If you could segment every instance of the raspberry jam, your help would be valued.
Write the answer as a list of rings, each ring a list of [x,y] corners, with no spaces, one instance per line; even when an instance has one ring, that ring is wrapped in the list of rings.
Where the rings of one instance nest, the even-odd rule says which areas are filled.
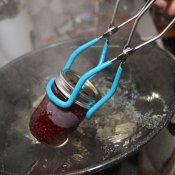
[[[88,102],[93,100],[97,101],[99,98],[99,93],[95,87],[88,81],[87,81],[82,91],[77,98],[77,100],[73,103],[71,107],[64,109],[56,105],[48,99],[47,95],[46,95],[32,115],[29,124],[30,130],[33,135],[36,139],[42,143],[48,144],[54,146],[58,146],[62,144],[67,140],[69,136],[78,126],[85,117],[86,113],[88,109]],[[80,76],[78,76],[74,71],[68,71],[64,77],[61,73],[54,82],[52,89],[53,93],[61,100],[65,101],[69,98],[72,91],[74,87]]]

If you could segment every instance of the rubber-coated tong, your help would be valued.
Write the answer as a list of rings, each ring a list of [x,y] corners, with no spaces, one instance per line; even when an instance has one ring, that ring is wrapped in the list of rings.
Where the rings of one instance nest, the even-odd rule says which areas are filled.
[[[113,64],[117,61],[121,61],[118,68],[111,88],[99,101],[94,104],[90,104],[90,108],[86,114],[86,119],[90,119],[95,112],[102,106],[113,96],[116,91],[122,74],[123,68],[123,66],[129,56],[133,54],[139,49],[156,40],[160,38],[166,31],[172,27],[175,22],[175,17],[160,34],[153,38],[139,45],[134,47],[130,47],[130,44],[137,27],[138,24],[141,18],[153,5],[156,0],[148,0],[142,8],[136,15],[119,25],[119,26],[115,27],[114,24],[116,17],[117,11],[119,6],[120,0],[117,0],[116,3],[110,24],[107,30],[104,34],[99,37],[92,40],[86,43],[74,50],[62,71],[63,75],[64,74],[69,70],[70,70],[72,65],[77,57],[83,52],[87,50],[89,48],[98,43],[103,39],[105,39],[105,41],[101,55],[97,66],[93,68],[81,76],[76,85],[70,97],[67,101],[63,101],[57,98],[52,91],[52,86],[56,78],[52,78],[48,83],[46,87],[46,91],[49,98],[52,102],[59,106],[63,108],[67,108],[71,106],[75,101],[77,97],[82,89],[86,81],[90,79],[94,76],[99,72],[105,69]],[[127,42],[123,48],[122,52],[116,57],[111,60],[106,60],[106,56],[108,51],[110,38],[111,36],[124,26],[133,21],[134,19],[134,23],[129,36]]]

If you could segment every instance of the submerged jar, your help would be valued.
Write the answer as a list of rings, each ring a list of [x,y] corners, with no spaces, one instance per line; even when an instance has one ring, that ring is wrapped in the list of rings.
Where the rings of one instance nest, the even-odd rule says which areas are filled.
[[[33,135],[39,142],[47,144],[54,146],[59,146],[65,143],[70,135],[78,126],[82,122],[85,117],[88,110],[91,107],[92,101],[94,102],[98,101],[100,97],[100,93],[90,81],[86,81],[82,91],[79,94],[75,102],[68,108],[62,108],[56,105],[52,101],[51,102],[46,94],[43,99],[37,108],[32,115],[29,124],[30,130]],[[58,97],[60,100],[67,101],[80,77],[75,71],[69,71],[64,74],[60,73],[57,77],[52,87],[52,90],[56,97]]]

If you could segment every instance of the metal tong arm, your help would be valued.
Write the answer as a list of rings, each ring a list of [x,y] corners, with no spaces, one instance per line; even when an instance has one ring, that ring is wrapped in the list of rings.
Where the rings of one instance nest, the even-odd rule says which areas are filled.
[[[115,21],[118,9],[120,1],[121,0],[117,0],[115,5],[112,17],[111,21],[108,28],[112,27],[113,26],[114,26]]]
[[[117,27],[114,26],[114,24],[118,8],[120,1],[121,0],[117,0],[113,14],[111,22],[108,28],[109,32],[108,30],[107,33],[103,35],[103,38],[106,34],[106,41],[103,47],[103,48],[100,58],[98,65],[102,64],[105,61],[107,54],[109,46],[110,36],[120,29],[121,28],[133,20],[136,19],[135,25],[135,27],[137,22],[138,24],[139,20],[143,14],[143,12],[146,12],[150,2],[150,0],[148,0],[137,14],[133,17],[123,23]],[[156,0],[152,1],[154,2]],[[125,46],[126,47],[128,44]],[[109,37],[108,35],[109,33]],[[129,40],[128,41],[129,43]]]
[[[144,46],[145,46],[150,43],[155,41],[163,36],[175,23],[175,18],[173,18],[173,19],[161,33],[155,37],[139,45],[134,48],[134,50],[137,50],[143,47]]]
[[[126,25],[137,18],[140,14],[140,13],[144,12],[143,11],[147,6],[151,0],[147,0],[147,1],[137,14],[124,22],[121,24],[115,27],[114,25],[109,28],[108,29],[103,35],[99,37],[100,39],[109,37],[110,36],[116,33],[118,30]]]
[[[109,46],[110,37],[111,36],[107,37],[104,45],[103,46],[102,52],[99,60],[98,65],[102,64],[105,60],[106,58]],[[113,28],[115,21],[117,14],[117,13],[119,6],[120,0],[117,0],[115,5],[111,21],[108,27],[108,31],[112,26]]]
[[[72,65],[77,57],[83,52],[87,49],[91,47],[99,42],[100,42],[101,39],[106,38],[112,35],[118,31],[118,30],[126,25],[132,21],[137,18],[142,11],[147,5],[148,0],[140,11],[133,17],[124,22],[120,25],[117,27],[114,26],[109,28],[104,34],[97,38],[93,39],[90,41],[86,43],[79,47],[75,50],[73,52],[69,58],[65,66],[62,71],[64,73],[71,68]],[[102,54],[103,54],[102,59],[99,63],[99,65],[103,63],[107,53],[108,47],[108,43],[105,43]],[[116,13],[115,14],[116,16]]]
[[[149,0],[151,1],[147,1],[145,5],[145,8],[142,9],[135,21],[129,36],[127,41],[126,45],[125,45],[123,50],[130,47],[130,44],[132,39],[137,27],[139,22],[142,17],[153,5],[156,0]]]
[[[171,21],[163,31],[159,34],[153,38],[147,41],[146,41],[143,43],[139,45],[132,48],[128,48],[124,49],[122,53],[116,57],[111,60],[113,62],[117,61],[118,60],[122,60],[120,61],[125,62],[128,56],[132,55],[134,52],[143,47],[151,43],[152,42],[153,42],[162,37],[175,23],[175,19],[174,17]]]

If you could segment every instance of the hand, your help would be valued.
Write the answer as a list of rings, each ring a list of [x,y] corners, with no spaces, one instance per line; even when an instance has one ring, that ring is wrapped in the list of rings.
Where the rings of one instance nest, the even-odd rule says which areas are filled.
[[[168,15],[175,16],[175,0],[156,0],[155,4],[167,13]]]

